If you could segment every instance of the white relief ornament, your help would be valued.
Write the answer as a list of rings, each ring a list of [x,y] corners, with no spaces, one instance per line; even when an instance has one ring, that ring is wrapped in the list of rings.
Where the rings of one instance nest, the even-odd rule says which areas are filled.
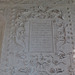
[[[61,59],[66,58],[66,55],[63,51],[59,51],[57,54],[60,60]]]
[[[50,16],[51,15],[53,19],[54,18],[55,20],[58,19],[58,21],[57,21],[57,25],[59,21],[60,21],[60,23],[59,24],[62,24],[62,25],[58,25],[58,27],[55,28],[57,29],[57,33],[59,32],[59,34],[58,35],[60,35],[60,37],[58,39],[56,43],[56,46],[58,47],[58,53],[56,57],[54,53],[49,56],[49,57],[47,57],[48,56],[48,53],[46,54],[46,56],[43,53],[41,55],[38,53],[37,55],[34,55],[35,53],[32,53],[33,57],[30,56],[28,56],[30,59],[27,59],[26,56],[24,55],[24,53],[22,53],[23,51],[21,50],[22,52],[19,52],[18,53],[15,51],[15,54],[16,56],[15,56],[16,61],[15,62],[17,61],[18,63],[15,64],[18,65],[19,67],[18,67],[18,69],[17,69],[18,71],[16,71],[16,73],[14,75],[31,75],[32,74],[32,75],[50,75],[50,74],[55,74],[58,75],[58,72],[60,74],[60,73],[63,74],[64,70],[62,69],[62,67],[60,68],[60,65],[62,65],[63,64],[64,67],[67,68],[67,67],[64,66],[64,65],[67,65],[65,64],[66,62],[62,60],[66,60],[64,59],[66,57],[66,55],[64,51],[63,52],[62,51],[59,51],[60,49],[59,49],[59,45],[57,45],[59,41],[60,42],[62,40],[64,41],[63,39],[64,36],[62,37],[62,35],[64,35],[64,32],[63,32],[63,24],[62,23],[61,20],[62,20],[63,22],[65,21],[63,21],[63,17],[61,16],[61,12],[60,11],[55,9],[55,10],[53,10],[53,14],[51,15],[52,14],[48,15],[48,13],[45,12],[43,13],[44,9],[43,10],[41,10],[42,7],[41,8],[39,8],[39,10],[38,10],[40,12],[36,13],[33,11],[33,14],[29,10],[26,10],[26,11],[29,11],[30,13],[28,13],[28,12],[26,13],[26,16],[24,16],[25,15],[25,12],[22,14],[22,16],[17,16],[18,19],[15,20],[17,22],[17,24],[15,24],[15,26],[14,26],[14,30],[16,30],[16,31],[14,31],[15,32],[15,35],[13,35],[15,37],[15,43],[21,47],[25,48],[25,44],[27,43],[25,42],[25,27],[24,27],[24,22],[23,21],[24,21],[24,19],[22,18],[29,19],[29,18],[41,18],[41,19],[45,19],[46,18],[48,19],[47,15]],[[24,62],[25,61],[25,59],[31,62],[28,63],[28,62]],[[20,12],[19,15],[22,13],[22,11],[20,12],[20,10],[18,12]],[[49,71],[47,72],[48,68],[50,68]],[[12,69],[12,72],[14,72],[14,69]],[[32,14],[32,17],[27,15],[31,15]],[[32,68],[33,68],[34,71],[32,72]],[[28,66],[24,68],[23,66]],[[57,26],[56,24],[52,24]],[[19,66],[21,64],[22,66]],[[61,20],[59,20],[59,19],[61,19]],[[63,48],[62,50],[64,50]],[[70,59],[69,57],[68,59]],[[19,65],[18,63],[20,63]],[[30,68],[32,66],[32,68]],[[57,67],[58,65],[59,67]],[[51,18],[51,17],[48,17]],[[17,50],[17,49],[14,49]],[[50,11],[52,13],[52,12]],[[56,13],[58,13],[56,14]],[[59,17],[57,18],[57,17]],[[60,18],[58,19],[58,18]],[[23,21],[22,20],[23,19]],[[10,44],[12,44],[10,43]],[[59,44],[61,44],[59,43]],[[10,48],[12,48],[10,47]],[[11,49],[13,51],[13,50]],[[29,54],[27,53],[27,54]],[[18,61],[18,60],[20,60]],[[23,63],[25,63],[23,64]],[[51,66],[51,65],[53,65]],[[53,67],[51,68],[51,67]],[[27,13],[28,13],[28,14]],[[31,13],[31,14],[30,14]],[[42,16],[43,15],[43,16]],[[53,16],[52,15],[53,15]],[[37,17],[38,16],[38,17]],[[19,17],[19,18],[18,17]],[[55,17],[55,18],[54,17]],[[26,20],[25,20],[26,21]],[[12,35],[12,34],[11,34]],[[61,38],[60,38],[61,37]],[[61,46],[62,47],[62,46]],[[52,56],[51,56],[52,55]],[[53,56],[54,56],[54,57]],[[61,61],[61,62],[60,61]],[[62,61],[63,61],[63,62]],[[27,64],[26,63],[27,63]],[[67,66],[68,66],[68,65]],[[57,68],[56,68],[57,67]],[[72,72],[72,71],[71,72]]]
[[[10,0],[14,3],[20,3],[21,2],[25,0]]]
[[[55,73],[56,72],[54,68],[50,68],[50,73]]]
[[[31,71],[31,68],[27,67],[25,68],[20,68],[18,71],[21,73],[25,73],[26,75],[30,75]]]
[[[56,73],[61,73],[65,71],[61,68],[56,68]]]
[[[20,46],[24,48],[25,48],[25,29],[23,27],[19,27],[16,31],[16,43]]]
[[[37,70],[46,70],[46,68],[50,66],[52,57],[51,56],[47,57],[43,55],[38,55],[40,56],[36,55],[32,57],[30,61],[30,66],[31,64],[33,68],[35,66]]]

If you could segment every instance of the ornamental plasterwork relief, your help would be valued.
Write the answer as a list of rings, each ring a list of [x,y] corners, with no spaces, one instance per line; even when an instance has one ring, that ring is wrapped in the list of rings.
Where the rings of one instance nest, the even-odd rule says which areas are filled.
[[[69,4],[74,2],[74,0],[66,0],[68,1],[62,0],[55,0],[57,1],[53,0],[40,0],[42,1],[38,0],[39,1],[35,0],[30,0],[32,1],[28,0],[29,1],[25,0],[18,0],[14,1],[16,0],[12,0],[9,2],[18,3],[38,3],[43,2],[43,3],[48,1],[50,3],[55,4],[68,3]]]
[[[74,0],[40,0],[42,1],[38,0],[0,0],[0,2],[5,3],[5,2],[8,3],[15,3],[19,4],[17,3],[22,4],[31,4],[35,3],[42,4],[50,2],[48,3],[56,5],[57,3],[57,5],[60,4],[65,4],[63,3],[67,4],[65,3],[69,4],[74,3]]]
[[[3,75],[36,75],[60,75],[58,74],[64,75],[62,74],[70,75],[74,75],[74,70],[72,56],[72,51],[74,48],[73,35],[72,28],[71,13],[70,9],[71,10],[68,6],[64,8],[65,7],[56,8],[52,8],[48,6],[45,7],[41,6],[28,6],[25,8],[19,7],[11,8],[7,9],[7,16],[6,16],[8,20],[5,31],[5,35],[4,39],[2,52],[1,63],[0,74]],[[42,21],[46,20],[50,20],[50,24],[52,27],[52,33],[53,39],[52,43],[53,49],[52,47],[52,52],[46,53],[48,52],[33,52],[33,53],[29,51],[29,43],[30,34],[29,36],[30,31],[29,28],[31,24],[30,23],[30,22],[35,19],[38,21],[39,18]]]

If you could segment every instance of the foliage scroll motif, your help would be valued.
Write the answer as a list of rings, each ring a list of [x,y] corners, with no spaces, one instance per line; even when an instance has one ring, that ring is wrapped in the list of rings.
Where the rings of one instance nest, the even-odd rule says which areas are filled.
[[[36,3],[41,4],[45,2],[46,3],[48,1],[50,4],[55,5],[66,3],[64,4],[70,4],[74,3],[74,0],[65,0],[67,1],[63,0],[55,0],[57,1],[53,0],[41,0],[42,1],[38,0],[0,0],[0,2],[4,3],[8,3],[21,4],[29,4]]]

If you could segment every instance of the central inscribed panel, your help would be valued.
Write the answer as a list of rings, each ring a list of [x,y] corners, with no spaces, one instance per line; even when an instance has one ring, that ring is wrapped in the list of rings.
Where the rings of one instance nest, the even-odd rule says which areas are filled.
[[[52,52],[52,38],[53,40],[52,36],[53,38],[52,34],[52,30],[51,21],[46,19],[45,21],[45,19],[41,20],[40,18],[40,20],[36,19],[35,20],[31,20],[29,26],[30,26],[29,29],[30,33],[28,34],[30,35],[29,42],[29,51],[32,52]]]

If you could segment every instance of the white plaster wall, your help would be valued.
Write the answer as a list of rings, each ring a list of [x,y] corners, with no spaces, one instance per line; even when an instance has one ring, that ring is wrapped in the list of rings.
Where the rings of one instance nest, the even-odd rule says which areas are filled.
[[[0,0],[0,14],[1,12],[0,21],[0,48],[1,56],[0,71],[0,75],[75,75],[75,65],[74,67],[75,61],[75,55],[74,57],[75,52],[74,48],[75,48],[74,44],[75,36],[74,31],[75,33],[75,16],[75,11],[74,7],[75,7],[74,3],[75,1],[73,0]],[[48,27],[49,25],[50,29],[49,31]],[[47,43],[48,42],[50,44],[47,44]],[[50,47],[48,46],[49,45],[50,45]],[[44,33],[46,34],[43,34]],[[52,39],[49,39],[50,38]]]

